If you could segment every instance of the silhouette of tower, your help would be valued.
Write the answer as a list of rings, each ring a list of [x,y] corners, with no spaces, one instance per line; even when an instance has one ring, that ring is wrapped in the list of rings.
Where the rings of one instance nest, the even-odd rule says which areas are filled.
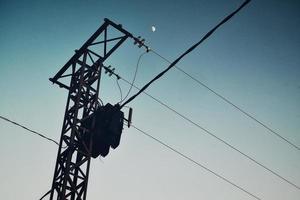
[[[51,191],[50,192],[50,199],[69,200],[85,200],[87,195],[87,190],[90,164],[92,148],[93,133],[88,129],[83,126],[85,120],[95,112],[99,106],[98,98],[101,73],[104,66],[103,63],[128,37],[134,38],[130,33],[123,29],[121,25],[118,25],[107,19],[105,19],[103,24],[83,45],[80,49],[75,51],[75,53],[72,57],[58,72],[54,77],[48,79],[59,86],[68,90],[68,94],[60,141],[55,168]],[[87,133],[92,137],[85,137]]]

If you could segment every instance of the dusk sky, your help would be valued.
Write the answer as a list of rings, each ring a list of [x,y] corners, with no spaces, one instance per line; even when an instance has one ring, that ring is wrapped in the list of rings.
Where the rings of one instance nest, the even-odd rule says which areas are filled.
[[[126,1],[104,0],[35,0],[0,0],[0,115],[8,118],[58,141],[60,136],[68,92],[49,81],[74,53],[102,24],[104,18],[108,18],[136,36],[142,36],[150,48],[172,61],[200,39],[203,35],[241,4],[243,0],[160,0],[144,1],[130,0]],[[178,66],[274,130],[295,145],[300,146],[300,1],[294,0],[254,0],[191,53],[179,61]],[[104,158],[92,159],[89,180],[87,200],[126,200],[200,200],[254,200],[251,196],[166,148],[133,128],[124,127],[120,146]],[[146,91],[172,108],[294,184],[300,188],[300,151],[275,135],[175,68],[151,85]],[[142,94],[128,105],[133,108],[133,124],[263,200],[300,200],[300,189],[286,182],[268,171],[147,96]],[[10,200],[24,199],[32,200],[38,199],[51,188],[58,147],[53,143],[1,119],[0,124],[0,154],[1,164],[0,177],[1,199]],[[138,58],[145,51],[133,44],[133,40],[127,40],[111,57],[105,64],[114,66],[118,74],[131,82]],[[135,84],[140,88],[170,64],[150,51],[141,58]],[[115,78],[102,74],[100,97],[104,103],[117,104],[120,100],[120,93]],[[120,80],[123,97],[130,87]],[[131,95],[138,91],[133,88]],[[155,31],[150,30],[152,26],[156,27]]]

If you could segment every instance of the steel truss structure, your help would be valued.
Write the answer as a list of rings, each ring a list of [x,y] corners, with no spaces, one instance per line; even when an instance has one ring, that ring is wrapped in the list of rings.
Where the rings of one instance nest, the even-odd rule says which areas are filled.
[[[130,33],[123,29],[121,25],[118,25],[105,18],[103,25],[93,34],[64,66],[60,70],[50,81],[69,91],[67,101],[63,123],[60,141],[54,174],[50,196],[50,200],[56,199],[59,200],[85,200],[87,195],[87,191],[89,172],[91,157],[91,142],[86,145],[82,138],[89,130],[85,129],[81,127],[81,122],[95,111],[99,105],[98,98],[101,74],[101,71],[104,66],[103,63],[126,39],[130,37],[137,41]],[[114,31],[114,35],[112,39],[108,31]],[[86,151],[80,150],[83,145]],[[120,36],[115,37],[116,34]]]

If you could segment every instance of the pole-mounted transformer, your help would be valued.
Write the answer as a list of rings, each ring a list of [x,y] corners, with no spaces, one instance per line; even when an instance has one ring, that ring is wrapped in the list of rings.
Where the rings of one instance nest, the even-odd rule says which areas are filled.
[[[90,153],[93,158],[100,156],[105,157],[109,152],[110,147],[114,149],[119,146],[123,127],[124,113],[120,110],[119,103],[114,106],[108,103],[104,106],[100,106],[97,110],[81,123],[83,134],[82,132],[83,137],[83,141],[79,149],[87,154]],[[91,152],[88,152],[84,144],[88,144],[91,140]]]

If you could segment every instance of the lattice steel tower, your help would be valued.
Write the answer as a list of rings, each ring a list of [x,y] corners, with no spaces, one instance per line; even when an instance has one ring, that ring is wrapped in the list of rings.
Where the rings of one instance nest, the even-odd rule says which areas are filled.
[[[89,142],[84,142],[83,137],[89,131],[81,126],[83,121],[95,111],[99,105],[98,100],[99,87],[100,83],[101,71],[104,67],[103,63],[128,37],[133,38],[137,43],[140,39],[133,37],[130,33],[123,29],[121,25],[118,25],[107,19],[105,19],[103,24],[83,45],[74,55],[59,71],[50,81],[69,91],[67,101],[63,123],[60,141],[52,186],[50,193],[50,199],[65,200],[85,200],[87,195],[87,191],[91,153],[91,136]]]

